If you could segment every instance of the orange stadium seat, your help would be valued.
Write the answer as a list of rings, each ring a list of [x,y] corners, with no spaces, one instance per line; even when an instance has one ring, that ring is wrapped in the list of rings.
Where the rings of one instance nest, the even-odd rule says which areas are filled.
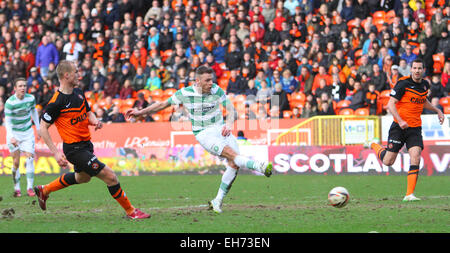
[[[291,118],[292,114],[292,111],[283,111],[283,118]]]
[[[149,97],[151,92],[149,90],[145,89],[142,89],[137,92],[138,93],[143,93],[146,100],[147,98],[148,100],[148,96]]]
[[[154,119],[155,122],[162,122],[163,120],[163,116],[159,114],[154,114],[150,116]]]
[[[377,19],[382,19],[384,20],[386,15],[385,11],[381,11],[382,10],[378,11],[375,11],[372,16],[374,20]]]
[[[348,30],[350,31],[355,27],[357,26],[357,22],[356,19],[353,19],[347,22]]]
[[[356,58],[358,58],[362,56],[362,49],[359,49],[355,51],[354,56]]]
[[[177,90],[173,88],[170,88],[163,91],[163,97],[168,98],[172,96]]]
[[[127,106],[132,107],[134,104],[136,100],[132,98],[127,99],[123,100],[122,105],[123,106]]]
[[[342,108],[347,107],[351,104],[351,101],[349,100],[342,100],[338,102],[336,106],[336,109],[339,110]]]
[[[223,78],[223,77],[219,79],[218,78],[218,83],[219,87],[220,87],[225,90],[226,90],[226,87],[227,89],[229,79],[227,78]]]
[[[439,104],[443,107],[450,106],[450,97],[446,96],[448,97],[443,97],[439,100]]]
[[[306,98],[306,95],[302,92],[295,92],[291,94],[291,101],[294,101],[305,102]]]
[[[369,111],[370,110],[366,107],[362,108],[358,108],[357,111],[356,109],[354,113],[355,115],[366,116],[370,114]]]
[[[155,89],[157,90],[150,91],[150,95],[153,99],[157,100],[162,99],[163,95],[163,91],[160,89]]]
[[[339,115],[354,115],[354,110],[350,108],[346,108],[339,110]]]
[[[445,62],[445,56],[442,54],[435,54],[431,57],[433,57],[433,72],[436,73],[442,73],[442,70],[444,66]]]
[[[442,54],[434,54],[433,56],[433,60],[434,62],[438,62],[443,66],[445,62],[445,56]]]
[[[97,103],[99,106],[99,107],[103,108],[103,109],[107,107],[106,99],[101,99],[97,101]]]
[[[123,100],[119,98],[116,98],[112,100],[113,104],[118,107],[120,108],[122,104]]]
[[[394,19],[396,16],[396,14],[394,10],[391,10],[387,12],[384,19],[386,23],[391,24],[393,23]]]
[[[444,114],[450,114],[450,106],[446,106],[442,109],[444,109]]]

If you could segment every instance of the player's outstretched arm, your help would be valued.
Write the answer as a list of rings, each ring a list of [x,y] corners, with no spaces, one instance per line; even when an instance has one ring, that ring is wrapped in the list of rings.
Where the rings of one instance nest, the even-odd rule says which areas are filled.
[[[443,124],[445,117],[442,111],[438,108],[434,106],[426,99],[424,105],[424,109],[430,110],[436,112],[438,115],[439,121],[441,125]]]
[[[127,111],[125,116],[128,119],[132,117],[135,117],[143,115],[155,113],[164,109],[172,105],[167,101],[163,101],[161,102],[156,102],[147,107],[140,110],[135,108],[132,108]]]

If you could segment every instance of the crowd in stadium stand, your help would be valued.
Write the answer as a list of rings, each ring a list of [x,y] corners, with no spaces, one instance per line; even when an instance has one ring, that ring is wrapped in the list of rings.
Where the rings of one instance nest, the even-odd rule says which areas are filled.
[[[385,105],[389,97],[389,91],[400,77],[410,75],[410,62],[421,57],[426,68],[426,78],[432,83],[428,99],[449,114],[450,41],[448,32],[450,28],[450,7],[447,0],[205,0],[140,1],[136,0],[0,0],[0,112],[3,120],[3,104],[13,91],[13,80],[18,77],[27,77],[28,91],[35,95],[39,110],[43,109],[59,86],[55,68],[61,59],[76,61],[81,75],[80,88],[84,90],[93,111],[105,122],[124,122],[123,112],[132,107],[144,107],[156,101],[168,98],[173,92],[194,82],[196,68],[204,63],[215,70],[214,81],[226,91],[235,105],[239,118],[255,119],[268,118],[304,118],[320,115],[346,114],[381,115],[386,113]],[[138,121],[187,120],[186,113],[181,108],[168,109]]]

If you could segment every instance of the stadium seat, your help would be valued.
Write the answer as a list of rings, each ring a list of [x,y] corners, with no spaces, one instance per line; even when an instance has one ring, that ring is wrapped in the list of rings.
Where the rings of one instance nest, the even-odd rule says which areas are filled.
[[[444,66],[445,60],[445,56],[442,54],[434,54],[433,56],[433,60],[435,63],[438,62],[442,65],[440,66]]]
[[[384,25],[385,21],[384,18],[382,19],[374,19],[372,22],[373,25],[377,27],[378,31],[382,30],[380,28]]]
[[[137,92],[138,93],[143,93],[144,94],[144,98],[147,99],[148,99],[149,96],[150,98],[150,93],[152,93],[148,90],[146,89],[142,89]]]
[[[126,107],[124,106],[132,107],[134,104],[136,100],[132,98],[128,98],[130,99],[126,99],[122,102],[122,106]]]
[[[349,100],[342,100],[338,102],[336,106],[336,109],[339,110],[342,108],[347,107],[351,104],[351,101]]]
[[[381,11],[382,10],[378,11],[375,11],[372,16],[374,20],[376,19],[380,19],[384,20],[385,19],[385,15],[386,15],[385,11]]]
[[[392,24],[396,16],[396,14],[394,10],[391,10],[387,12],[384,19],[386,23],[391,24]]]
[[[295,92],[291,94],[291,101],[305,102],[306,99],[306,95],[302,92]]]
[[[450,106],[446,106],[445,108],[444,106],[444,114],[450,114]]]
[[[105,109],[107,106],[107,104],[106,99],[101,99],[97,101],[98,106],[101,108]]]
[[[177,90],[173,88],[170,88],[163,91],[163,97],[168,98],[172,96]]]
[[[244,104],[244,103],[246,99],[246,95],[240,94],[241,95],[237,95],[234,97],[234,101],[237,103],[241,103]]]
[[[160,52],[161,56],[161,60],[164,62],[171,56],[173,51],[172,49],[167,49],[169,50],[162,51]]]
[[[442,107],[450,106],[450,97],[446,96],[448,97],[444,97],[440,98],[439,103]]]
[[[369,109],[366,107],[362,108],[358,108],[357,110],[355,110],[354,114],[356,115],[363,116],[367,116],[371,113],[369,113]]]
[[[122,104],[123,100],[122,102],[122,99],[118,98],[116,98],[112,100],[113,104],[117,107],[120,108]]]
[[[304,102],[300,101],[290,101],[290,107],[292,108],[296,107],[298,108],[302,108],[304,107],[304,103],[306,102],[302,101]]]
[[[292,111],[283,111],[283,118],[291,118],[292,114]]]
[[[354,110],[350,108],[346,108],[339,110],[339,115],[354,115]]]
[[[350,31],[355,27],[358,25],[357,22],[357,20],[355,19],[353,19],[347,22],[347,24],[348,30]]]
[[[158,100],[162,99],[163,95],[163,91],[160,89],[155,89],[157,90],[150,91],[150,95],[154,100]]]
[[[219,87],[220,87],[225,90],[226,90],[226,87],[227,89],[229,79],[227,78],[220,77],[222,78],[218,79],[218,83]]]
[[[155,122],[162,122],[163,121],[163,117],[159,114],[154,114],[150,116],[154,119]]]
[[[426,12],[426,16],[427,20],[431,20],[431,17],[436,13],[437,9],[435,8],[430,8],[428,9],[427,7]]]

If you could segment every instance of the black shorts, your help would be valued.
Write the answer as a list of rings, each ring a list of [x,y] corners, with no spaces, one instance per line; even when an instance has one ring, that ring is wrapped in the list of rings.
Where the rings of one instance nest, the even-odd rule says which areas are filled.
[[[79,142],[70,144],[63,143],[63,151],[68,161],[74,165],[75,172],[79,172],[83,171],[92,176],[96,176],[106,165],[100,162],[94,154],[93,144],[89,141],[83,141]]]
[[[412,147],[417,146],[424,148],[422,136],[422,127],[409,127],[405,129],[401,129],[397,122],[393,122],[389,130],[388,143],[386,150],[393,152],[398,153],[405,143],[408,150]]]

